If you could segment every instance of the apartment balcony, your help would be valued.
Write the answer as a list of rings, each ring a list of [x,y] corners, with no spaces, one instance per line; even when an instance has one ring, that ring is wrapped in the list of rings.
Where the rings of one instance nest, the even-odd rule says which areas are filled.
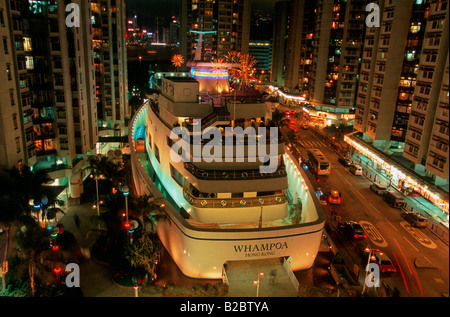
[[[38,150],[36,147],[35,152],[37,157],[39,157],[51,155],[57,154],[57,150],[56,149],[42,150]]]
[[[39,117],[37,118],[33,118],[33,120],[32,120],[34,125],[37,125],[47,123],[53,123],[54,121],[55,120],[51,117]]]
[[[50,132],[46,132],[34,133],[34,139],[36,140],[40,140],[53,139],[57,136],[56,135],[54,131],[48,131]]]

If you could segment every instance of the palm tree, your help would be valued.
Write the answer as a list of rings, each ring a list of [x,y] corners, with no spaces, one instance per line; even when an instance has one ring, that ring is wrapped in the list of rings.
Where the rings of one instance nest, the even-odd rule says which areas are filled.
[[[97,156],[90,156],[88,159],[88,164],[87,169],[90,169],[91,173],[94,173],[98,175],[103,175],[107,180],[111,181],[114,187],[117,188],[120,183],[125,181],[126,177],[126,171],[124,168],[108,159],[106,156],[101,156],[100,158]]]
[[[50,241],[50,235],[48,230],[42,228],[36,223],[23,226],[18,230],[16,238],[17,244],[17,254],[20,262],[17,268],[17,275],[21,276],[27,273],[30,280],[31,293],[33,297],[36,295],[36,280],[39,280],[45,286],[56,283],[58,275],[64,273],[65,264],[69,261],[73,262],[77,260],[72,253],[64,249],[57,250],[49,249]]]
[[[131,196],[131,201],[130,208],[133,214],[140,218],[142,225],[151,225],[151,232],[155,232],[156,227],[156,223],[161,220],[165,220],[169,219],[163,211],[164,204],[157,203],[152,195],[146,194],[138,197]]]
[[[156,273],[156,266],[160,259],[162,247],[161,243],[156,234],[149,234],[144,232],[138,240],[133,244],[127,244],[126,251],[125,255],[127,260],[130,261],[131,267],[138,271],[145,272],[146,276],[150,276],[151,281],[155,280],[157,276]]]
[[[8,259],[8,253],[10,241],[10,235],[11,229],[17,222],[24,221],[26,216],[30,213],[30,208],[21,196],[21,192],[13,186],[9,172],[4,169],[0,170],[0,204],[2,208],[0,212],[0,223],[3,224],[5,239],[5,249],[3,258],[6,262]],[[2,291],[6,290],[6,274],[2,274]]]
[[[39,210],[38,219],[44,220],[46,215],[47,210],[51,209],[54,214],[59,212],[64,213],[62,209],[56,205],[62,206],[64,205],[64,201],[52,196],[49,190],[49,186],[44,185],[54,180],[43,170],[33,170],[28,166],[24,165],[20,171],[15,167],[7,171],[10,178],[10,187],[14,189],[24,202],[28,204],[30,200],[41,202]],[[45,203],[41,200],[45,197]]]

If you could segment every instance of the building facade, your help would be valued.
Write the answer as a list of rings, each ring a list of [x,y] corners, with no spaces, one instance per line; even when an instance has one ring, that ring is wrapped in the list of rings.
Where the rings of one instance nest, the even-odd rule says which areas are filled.
[[[432,178],[436,184],[448,184],[448,174],[444,174],[448,166],[448,119],[441,118],[446,106],[448,110],[448,85],[446,85],[445,73],[448,69],[448,13],[448,1],[427,1],[379,1],[381,22],[380,27],[367,28],[365,37],[359,85],[357,95],[354,129],[364,133],[364,139],[383,151],[390,154],[397,153],[414,163],[414,168],[419,174]]]
[[[125,118],[129,116],[128,97],[128,90],[127,55],[125,39],[126,15],[124,1],[107,0],[103,1],[97,0],[91,0],[91,12],[93,40],[96,98],[98,112],[99,122],[98,126],[102,135],[122,135],[126,134],[126,129]]]
[[[4,70],[4,78],[0,78],[1,110],[1,123],[0,140],[1,154],[0,163],[8,168],[24,164],[36,169],[44,169],[61,185],[68,185],[72,172],[88,154],[95,153],[99,138],[99,122],[110,122],[124,129],[127,112],[127,93],[126,52],[122,34],[125,24],[113,14],[125,16],[124,1],[86,1],[82,0],[64,1],[51,1],[1,0],[0,5],[0,31],[3,47],[0,54],[0,68]],[[102,12],[109,12],[110,19],[101,21],[101,33],[99,34],[96,11],[97,7]],[[68,4],[75,4],[80,14],[70,16],[71,11],[65,11]]]
[[[284,65],[286,45],[286,39],[288,27],[288,15],[290,7],[290,1],[279,1],[275,3],[275,9],[273,23],[272,51],[272,53],[270,81],[278,84],[283,85],[284,81]]]
[[[316,7],[316,27],[313,36],[313,54],[309,90],[309,101],[315,105],[348,109],[355,108],[355,96],[358,83],[359,61],[361,54],[364,30],[365,1],[344,1],[318,0]]]
[[[250,0],[239,0],[235,1],[231,0],[181,0],[181,12],[180,39],[181,53],[186,60],[194,60],[195,51],[197,46],[198,34],[189,31],[200,31],[208,33],[203,34],[202,45],[202,56],[205,61],[210,61],[213,57],[216,58],[224,57],[231,50],[239,51],[244,54],[248,54],[248,49],[250,34]]]

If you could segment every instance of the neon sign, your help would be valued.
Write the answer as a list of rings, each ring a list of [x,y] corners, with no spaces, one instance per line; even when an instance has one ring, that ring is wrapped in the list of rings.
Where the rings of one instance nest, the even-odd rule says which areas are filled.
[[[228,70],[202,70],[197,70],[193,68],[191,70],[191,76],[195,78],[204,78],[219,79],[217,78],[227,79],[228,77]]]

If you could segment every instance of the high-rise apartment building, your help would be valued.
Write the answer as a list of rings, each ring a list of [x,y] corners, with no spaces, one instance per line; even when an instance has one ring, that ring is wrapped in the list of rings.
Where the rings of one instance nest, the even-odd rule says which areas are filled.
[[[3,75],[0,79],[0,153],[0,164],[9,167],[25,164],[37,169],[46,169],[54,179],[65,178],[65,185],[71,174],[71,170],[86,154],[95,153],[99,138],[99,122],[111,122],[112,126],[125,128],[124,121],[127,111],[127,81],[125,47],[123,43],[122,28],[126,25],[117,17],[125,15],[124,1],[111,0],[105,1],[89,0],[51,1],[0,0],[0,34],[2,38],[2,47],[0,51],[0,69]],[[70,12],[66,12],[66,7],[69,3],[77,5],[80,14],[74,18],[79,20],[79,26],[67,22],[66,18]],[[95,12],[95,8],[100,8],[99,12],[108,12],[108,19],[98,22],[100,18]],[[100,35],[98,28],[101,24]]]
[[[358,84],[359,62],[363,42],[365,7],[368,1],[354,0],[348,1],[318,0],[316,6],[316,27],[313,36],[313,49],[312,64],[309,87],[309,101],[315,105],[348,109],[354,108],[356,89]]]
[[[284,81],[284,63],[285,57],[286,43],[286,39],[288,27],[288,20],[290,8],[290,1],[279,1],[275,3],[275,9],[273,21],[272,54],[271,68],[270,81],[283,85]]]
[[[29,165],[52,166],[61,165],[70,167],[77,155],[91,151],[98,139],[94,88],[93,57],[90,49],[91,37],[90,32],[86,28],[67,27],[65,23],[66,19],[65,3],[60,1],[4,1],[2,11],[7,31],[3,35],[4,48],[9,46],[7,51],[2,51],[6,55],[10,55],[10,63],[5,65],[7,75],[6,82],[17,82],[8,86],[9,102],[17,106],[17,112],[12,113],[13,126],[21,129],[21,136],[14,136],[16,140],[20,140],[22,155],[22,163]],[[84,1],[78,1],[80,25],[90,25],[90,18]],[[5,154],[8,158],[4,163],[9,166],[17,165],[17,161],[12,161],[10,157],[18,156],[11,153],[11,146]],[[2,99],[2,109],[6,107]]]
[[[446,1],[431,3],[427,11],[428,17],[426,23],[420,24],[424,31],[415,86],[411,106],[405,139],[405,145],[403,156],[416,164],[416,170],[423,172],[429,171],[429,176],[434,178],[436,184],[448,182],[449,134],[449,90],[448,85],[449,69],[449,12]]]
[[[448,1],[444,0],[431,2],[416,0],[392,1],[379,1],[381,23],[379,28],[375,27],[367,28],[365,37],[356,108],[354,128],[364,133],[364,139],[385,152],[399,152],[406,158],[415,164],[416,172],[433,178],[437,184],[448,182],[448,118],[443,118],[446,108],[448,113],[448,77],[448,48],[449,26],[449,14]]]
[[[331,108],[340,107],[348,110],[354,107],[355,96],[358,80],[359,64],[364,32],[365,1],[358,0],[346,1],[320,0],[313,1],[299,0],[293,0],[289,2],[285,1],[275,3],[274,43],[271,80],[281,85],[286,89],[303,95],[315,105]]]
[[[249,54],[258,61],[254,67],[259,75],[263,71],[269,73],[270,71],[272,52],[272,46],[271,41],[256,40],[252,40],[249,44]]]
[[[95,76],[96,98],[97,103],[100,134],[104,131],[109,135],[112,130],[115,135],[122,135],[126,134],[126,125],[125,118],[129,116],[128,97],[128,90],[127,55],[125,39],[124,35],[126,30],[126,13],[124,0],[119,1],[115,0],[91,0],[91,11],[93,42]]]
[[[33,133],[32,112],[29,99],[29,90],[26,79],[25,58],[23,49],[18,51],[23,54],[16,54],[16,50],[14,41],[15,37],[22,38],[22,28],[19,20],[11,17],[9,1],[5,0],[0,0],[0,36],[2,40],[0,48],[0,165],[13,166],[19,162],[23,162],[27,158],[26,135],[24,130],[28,131],[27,138],[32,139]],[[24,101],[22,105],[22,98]]]
[[[313,44],[312,40],[315,29],[315,9],[316,1],[300,0],[293,0],[290,4],[288,23],[287,29],[286,50],[284,64],[284,87],[289,90],[292,90],[298,93],[307,93],[310,81],[312,60]]]
[[[202,56],[205,61],[225,56],[229,51],[234,50],[239,51],[244,54],[249,53],[248,48],[250,32],[250,0],[181,0],[181,14],[180,39],[181,53],[187,62],[193,60],[198,43],[199,35],[193,32],[198,31],[207,32],[202,35]]]

